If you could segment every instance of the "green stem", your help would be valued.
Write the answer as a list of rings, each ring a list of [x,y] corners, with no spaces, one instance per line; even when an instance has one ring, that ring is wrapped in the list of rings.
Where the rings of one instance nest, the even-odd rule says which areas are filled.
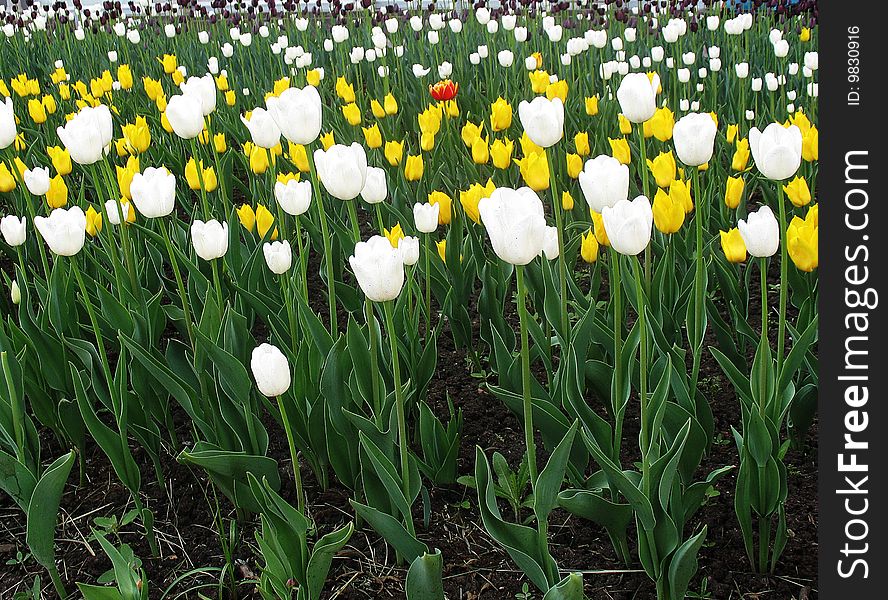
[[[401,385],[401,379],[399,355],[393,320],[392,301],[383,303],[392,356],[392,367],[395,390],[395,398],[398,426],[398,436],[402,482],[402,490],[409,503],[411,498],[410,489],[410,473],[405,410],[403,392]],[[412,519],[406,518],[409,533],[414,534]]]
[[[561,334],[566,340],[569,336],[569,316],[567,308],[567,273],[564,254],[564,230],[561,200],[558,193],[557,184],[557,177],[550,166],[550,184],[556,220],[557,236],[559,254],[558,258],[560,293],[561,315]]]
[[[523,265],[515,265],[517,281],[518,295],[518,306],[520,322],[522,381],[524,424],[529,476],[532,487],[535,488],[537,476],[536,453],[533,424],[533,412],[531,392],[531,380],[528,327],[527,322],[528,318],[526,303],[527,288],[526,288]]]
[[[624,372],[622,362],[623,340],[623,318],[620,256],[614,251],[611,257],[610,282],[610,291],[613,302],[614,365],[614,388],[617,395],[612,398],[612,408],[615,420],[613,447],[613,460],[619,464],[621,449],[624,408],[621,395],[625,384],[623,378]]]
[[[781,373],[784,360],[786,319],[787,291],[787,270],[789,261],[786,240],[786,214],[784,193],[781,183],[776,182],[779,214],[780,247],[781,255],[780,268],[778,329],[777,348],[777,374]]]
[[[693,359],[690,392],[696,394],[702,355],[703,322],[705,306],[704,301],[706,286],[704,281],[705,273],[705,268],[703,260],[703,207],[700,201],[702,195],[699,190],[699,171],[696,167],[692,167],[693,184],[690,193],[697,193],[697,201],[695,205],[695,230],[696,234],[695,261],[694,296],[695,303],[693,317]]]
[[[322,239],[324,247],[324,261],[326,268],[330,327],[332,336],[336,337],[338,333],[338,318],[336,308],[335,282],[332,255],[332,242],[318,182],[318,176],[314,161],[312,152],[306,148],[306,154],[309,164],[310,171],[313,175],[312,180],[320,220]]]
[[[646,154],[646,142],[643,124],[639,123],[635,127],[639,137],[639,141],[641,161],[639,170],[642,182],[643,195],[651,200],[649,193],[649,181]],[[650,245],[644,249],[644,283],[646,292],[650,292],[651,276],[651,260],[650,255],[651,249]]]
[[[298,460],[298,454],[289,418],[287,414],[284,401],[278,396],[277,401],[287,439],[292,462],[297,498],[297,507],[300,513],[304,514],[305,510],[305,499],[301,475],[301,469]]]
[[[171,239],[168,223],[162,220],[160,226],[173,271],[177,286],[178,291],[183,307],[184,318],[190,341],[192,345],[192,350],[196,350],[196,342],[193,330],[193,325],[191,315],[190,304],[188,300],[187,293],[178,263],[175,256]]]

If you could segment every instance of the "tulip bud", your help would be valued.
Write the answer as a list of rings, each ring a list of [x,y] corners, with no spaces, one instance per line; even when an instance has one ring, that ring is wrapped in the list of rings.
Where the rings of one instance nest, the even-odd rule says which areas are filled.
[[[360,193],[362,199],[369,204],[376,204],[386,200],[388,193],[387,186],[386,173],[384,169],[377,167],[367,167],[365,184]]]
[[[49,191],[50,185],[50,180],[49,169],[44,167],[37,167],[25,171],[23,177],[26,186],[29,192],[36,196],[43,196]]]
[[[21,301],[21,291],[18,284],[16,279],[13,279],[11,285],[10,292],[10,296],[11,300],[14,305],[19,305]]]
[[[634,256],[642,252],[649,244],[652,232],[653,220],[653,214],[650,202],[646,196],[638,196],[632,201],[622,200],[613,206],[605,206],[602,212],[603,222],[612,248],[621,254]]]
[[[292,250],[288,240],[281,241],[267,242],[263,244],[263,252],[266,263],[269,269],[274,273],[279,275],[284,273],[289,270],[292,264]]]
[[[289,388],[291,384],[291,375],[288,360],[278,348],[270,344],[264,343],[253,350],[251,357],[251,370],[261,393],[268,397],[275,397],[284,394]]]
[[[419,259],[419,238],[412,236],[406,236],[398,240],[398,250],[401,252],[403,263],[409,266],[416,264]]]
[[[756,211],[749,214],[746,220],[739,220],[738,227],[749,254],[755,257],[769,257],[775,254],[778,248],[780,235],[778,222],[769,206],[762,206]]]
[[[22,245],[26,240],[27,232],[26,228],[27,218],[23,217],[19,218],[13,215],[5,215],[0,221],[0,227],[4,240],[9,246],[14,247]]]
[[[207,261],[223,257],[226,253],[228,248],[228,228],[227,223],[213,219],[207,222],[196,220],[192,223],[191,228],[192,244],[198,256],[202,259]]]
[[[414,220],[416,229],[422,233],[433,233],[437,229],[440,210],[440,203],[433,204],[427,203],[421,204],[416,202],[413,207]]]

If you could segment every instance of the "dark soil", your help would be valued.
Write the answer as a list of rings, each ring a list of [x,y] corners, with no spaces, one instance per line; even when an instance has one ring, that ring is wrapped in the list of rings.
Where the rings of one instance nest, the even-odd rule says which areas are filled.
[[[687,534],[707,524],[709,531],[691,591],[701,598],[803,600],[817,598],[817,429],[815,424],[804,451],[791,450],[785,459],[790,473],[787,512],[790,538],[774,577],[751,574],[733,508],[734,476],[729,473],[717,483],[717,493],[688,526]],[[197,589],[211,597],[231,581],[231,574],[220,575],[235,511],[224,497],[217,496],[204,474],[175,462],[176,449],[166,448],[163,458],[164,485],[157,482],[147,456],[133,443],[135,459],[143,466],[143,500],[154,511],[160,555],[153,558],[138,521],[121,529],[118,539],[132,546],[148,574],[152,598],[158,598],[172,585],[170,597],[197,598]],[[440,548],[444,557],[444,584],[448,599],[512,599],[527,581],[504,551],[483,531],[474,490],[455,485],[429,489],[431,514],[428,529],[418,525],[418,535],[432,547]],[[439,337],[438,368],[430,386],[428,403],[440,416],[446,415],[448,397],[463,411],[464,423],[459,463],[460,474],[472,474],[476,444],[489,455],[498,450],[516,467],[524,451],[522,423],[499,401],[483,389],[483,381],[473,376],[464,352],[454,348],[449,335]],[[63,501],[57,534],[57,557],[63,579],[71,592],[77,582],[93,583],[111,565],[89,533],[95,516],[123,515],[133,507],[128,491],[119,483],[102,451],[94,446],[83,461],[84,480],[77,485],[76,466]],[[550,528],[551,550],[562,571],[584,570],[587,596],[592,599],[654,599],[655,589],[637,565],[627,568],[618,560],[603,529],[560,510],[553,513]],[[396,564],[393,552],[370,527],[363,526],[334,560],[324,598],[346,600],[402,597],[406,566]],[[7,599],[40,577],[46,597],[52,597],[46,573],[26,552],[24,515],[7,497],[0,499],[0,599]],[[738,457],[730,429],[740,425],[739,402],[717,363],[706,353],[700,379],[715,415],[716,439],[700,470],[701,477],[717,467],[737,464]],[[348,490],[335,484],[323,491],[304,466],[310,514],[322,533],[353,519]],[[257,572],[253,519],[240,524],[241,545],[233,550],[238,598],[258,597],[251,582]],[[272,443],[268,453],[280,462],[285,498],[294,499],[288,453],[282,430],[270,417],[265,419]],[[637,430],[637,402],[631,402],[625,426],[624,464],[631,464]],[[179,443],[189,445],[190,425],[177,413]],[[56,456],[64,450],[48,435],[43,441],[45,457]],[[750,290],[750,315],[758,315],[758,288]],[[311,304],[323,314],[326,306],[320,301]],[[323,289],[319,280],[309,289]],[[317,273],[317,264],[310,265],[310,273]],[[218,513],[223,523],[213,522]],[[530,586],[534,598],[541,596]]]

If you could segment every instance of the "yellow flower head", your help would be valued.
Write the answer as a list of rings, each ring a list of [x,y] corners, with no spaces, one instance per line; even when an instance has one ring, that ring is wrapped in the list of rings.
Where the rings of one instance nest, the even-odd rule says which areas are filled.
[[[527,186],[537,192],[548,189],[550,184],[550,171],[547,157],[545,152],[527,154],[523,159],[515,160],[519,167],[521,175]]]
[[[327,150],[335,144],[335,140],[333,130],[321,135],[319,138],[325,151]]]
[[[368,148],[373,149],[380,148],[382,145],[382,135],[378,124],[374,124],[370,127],[361,127],[364,135],[365,142]]]
[[[62,207],[67,204],[68,192],[68,188],[62,176],[61,175],[57,175],[50,180],[50,187],[46,195],[46,200],[49,207],[53,209]]]
[[[569,177],[576,180],[583,169],[583,159],[579,154],[569,153],[566,156],[567,170]]]
[[[438,221],[439,225],[449,225],[452,218],[452,207],[453,201],[451,197],[444,192],[436,190],[429,194],[428,195],[428,202],[433,205],[439,205]]]
[[[117,180],[121,196],[129,200],[131,200],[130,185],[135,174],[140,171],[139,158],[136,156],[130,156],[125,166],[116,166],[116,172]]]
[[[471,148],[476,138],[480,136],[483,129],[483,123],[475,124],[468,120],[461,130],[461,138],[464,144],[467,148]]]
[[[677,165],[672,151],[664,153],[662,152],[653,160],[648,159],[647,162],[648,167],[653,175],[658,186],[665,189],[669,187],[676,175]]]
[[[597,261],[599,250],[599,243],[591,228],[587,232],[582,235],[580,249],[581,259],[588,264],[592,264]]]
[[[728,144],[732,144],[736,141],[738,134],[738,125],[734,124],[730,124],[727,129],[726,136]]]
[[[662,189],[658,189],[656,193],[652,207],[654,224],[658,230],[665,234],[672,234],[677,232],[681,227],[685,218],[685,210],[681,203],[676,201]]]
[[[819,153],[818,149],[819,141],[819,133],[816,126],[812,126],[807,133],[803,135],[802,148],[802,157],[807,162],[813,162],[818,160]]]
[[[594,116],[598,114],[599,110],[599,104],[598,95],[591,97],[585,97],[585,111],[588,116]]]
[[[401,239],[405,238],[405,235],[400,223],[396,223],[395,226],[390,229],[384,229],[383,234],[389,241],[393,248],[397,248]]]
[[[47,119],[47,113],[44,105],[39,99],[33,98],[28,100],[28,111],[31,118],[35,124],[43,124]]]
[[[739,206],[743,193],[745,185],[744,180],[740,177],[729,177],[726,184],[725,201],[726,206],[731,209],[735,209]]]
[[[383,104],[385,111],[386,115],[390,115],[389,116],[397,114],[399,109],[397,101],[392,93],[388,93],[384,98]]]
[[[562,192],[561,202],[563,211],[572,211],[575,205],[575,201],[569,191],[566,190]]]
[[[176,71],[178,66],[177,59],[175,55],[168,54],[164,54],[161,58],[158,58],[163,67],[164,73],[169,75]]]
[[[388,163],[392,166],[398,166],[403,159],[404,149],[404,142],[393,140],[385,142],[384,149],[384,154]]]
[[[150,130],[144,116],[138,116],[134,123],[129,123],[123,126],[122,131],[128,147],[130,151],[138,154],[146,151],[150,144],[151,140]]]
[[[100,212],[96,211],[94,207],[90,205],[85,213],[86,219],[86,231],[92,238],[98,235],[102,228],[102,216]]]
[[[495,140],[490,147],[490,153],[495,167],[499,169],[507,169],[511,164],[514,143],[507,138]]]
[[[574,137],[574,145],[577,154],[583,157],[587,156],[591,153],[591,149],[589,141],[589,137],[587,132],[578,132]]]
[[[800,208],[810,204],[812,197],[808,185],[804,177],[797,176],[783,187],[783,191],[795,207]]]
[[[215,171],[212,166],[203,169],[203,162],[197,163],[193,157],[188,160],[185,169],[185,177],[190,189],[196,191],[201,190],[201,182],[203,183],[203,187],[206,192],[212,192],[217,188],[218,184]],[[200,167],[200,172],[197,168]]]
[[[815,220],[802,219],[794,216],[787,229],[786,234],[787,251],[791,259],[797,268],[804,272],[810,272],[818,267],[818,226]]]
[[[0,163],[0,192],[5,193],[13,191],[16,186],[16,180],[6,163]]]
[[[569,89],[568,84],[566,80],[558,80],[557,82],[551,83],[545,89],[546,97],[550,100],[557,98],[561,99],[562,102],[566,102]]]
[[[673,111],[667,107],[660,107],[649,121],[652,135],[661,142],[665,142],[672,138],[673,130],[675,122]]]
[[[350,102],[342,107],[342,113],[348,123],[352,126],[358,126],[361,122],[361,112],[358,106],[354,102]]]
[[[68,175],[72,170],[72,163],[69,151],[67,149],[57,146],[47,147],[47,152],[57,173],[60,175]]]
[[[310,69],[306,74],[306,80],[309,85],[316,87],[320,84],[321,78],[321,72],[317,69]]]
[[[376,99],[371,99],[371,111],[375,119],[383,119],[386,115],[383,105]]]
[[[606,247],[610,246],[609,240],[605,228],[602,214],[590,209],[590,213],[593,223],[593,227],[596,239],[599,244]]]
[[[121,64],[117,70],[117,79],[121,89],[124,90],[128,90],[132,88],[134,81],[130,66],[127,64]]]
[[[341,76],[336,79],[335,90],[338,97],[345,103],[354,103],[356,98],[353,85],[349,84],[344,77]]]
[[[720,231],[720,236],[721,246],[727,260],[732,263],[741,263],[745,261],[747,257],[747,249],[738,228],[733,228],[728,231]]]
[[[615,158],[625,165],[629,165],[631,162],[631,152],[627,140],[624,138],[620,138],[616,139],[608,138],[609,143],[611,147],[612,155]]]
[[[619,128],[621,135],[628,135],[632,133],[632,123],[622,114],[618,115]]]
[[[494,132],[504,131],[510,127],[512,122],[513,114],[512,106],[502,97],[498,97],[496,101],[491,104],[491,112],[490,117],[491,127]]]
[[[529,73],[529,76],[533,92],[537,94],[541,94],[545,93],[550,83],[550,76],[545,70],[536,70]]]
[[[736,142],[736,148],[732,160],[732,169],[735,171],[742,171],[746,170],[750,155],[749,143],[748,138],[743,138]]]
[[[669,195],[673,202],[681,206],[686,214],[692,212],[694,208],[691,193],[690,182],[679,179],[674,179],[669,186]]]
[[[424,163],[422,154],[416,155],[408,155],[405,164],[404,174],[407,181],[417,181],[422,178],[424,171]]]

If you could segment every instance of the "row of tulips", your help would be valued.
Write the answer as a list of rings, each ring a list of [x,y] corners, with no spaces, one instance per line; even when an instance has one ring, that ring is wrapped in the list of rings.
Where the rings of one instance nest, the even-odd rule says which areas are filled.
[[[604,9],[535,10],[357,11],[345,20],[339,5],[329,13],[209,12],[190,6],[187,18],[132,7],[132,14],[34,10],[5,28],[0,63],[20,69],[0,78],[0,220],[10,293],[0,337],[7,408],[0,415],[1,486],[27,514],[28,544],[62,596],[67,595],[55,562],[52,527],[68,474],[89,443],[98,444],[131,496],[152,552],[159,550],[132,445],[142,447],[162,483],[164,453],[201,470],[235,508],[234,523],[261,515],[259,591],[266,597],[318,598],[333,555],[349,541],[352,524],[320,536],[302,481],[305,467],[323,487],[334,481],[350,490],[355,517],[377,531],[410,566],[407,590],[439,598],[441,558],[415,521],[415,505],[426,486],[455,484],[462,414],[453,404],[444,418],[426,403],[441,335],[451,336],[492,394],[524,421],[526,485],[507,490],[493,479],[516,476],[502,457],[477,448],[474,472],[458,480],[475,488],[484,527],[546,598],[582,598],[584,564],[560,569],[549,550],[548,517],[558,507],[604,528],[625,564],[639,562],[663,600],[685,598],[707,533],[694,518],[730,464],[698,477],[715,435],[710,402],[724,402],[703,386],[702,359],[711,352],[740,399],[735,507],[751,565],[773,573],[788,538],[785,510],[789,487],[783,456],[815,417],[817,217],[816,30],[807,4],[735,14],[729,6],[643,5],[630,10],[615,2]],[[295,495],[282,497],[283,467],[269,457],[268,413],[286,434]],[[38,433],[43,428],[72,452],[44,467]],[[760,273],[761,328],[750,313],[753,257]],[[768,268],[779,251],[779,299],[772,307]],[[627,418],[639,420],[637,452],[622,433]],[[515,298],[517,333],[502,311]],[[537,434],[549,452],[546,465],[538,465]],[[176,426],[178,408],[188,416],[188,432]],[[512,504],[514,519],[502,515],[499,499]]]

